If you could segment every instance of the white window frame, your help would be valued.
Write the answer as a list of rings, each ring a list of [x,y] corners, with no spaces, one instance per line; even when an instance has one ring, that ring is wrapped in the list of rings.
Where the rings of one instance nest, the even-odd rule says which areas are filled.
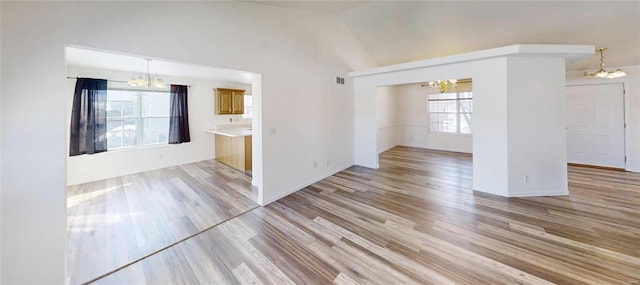
[[[110,148],[108,147],[107,151],[121,150],[152,146],[169,144],[167,142],[151,143],[144,144],[144,119],[165,118],[169,119],[170,117],[169,111],[167,116],[144,116],[143,114],[142,93],[166,93],[167,96],[170,96],[170,92],[166,90],[149,89],[125,88],[113,86],[108,86],[107,91],[107,98],[108,98],[110,90],[137,92],[138,94],[136,100],[137,112],[137,116],[121,117],[106,117],[107,122],[112,121],[122,121],[123,131],[124,133],[124,121],[129,120],[135,121],[136,131],[136,143],[135,145]],[[123,113],[121,104],[121,114]]]
[[[244,108],[242,118],[245,119],[250,119],[252,118],[253,106],[253,99],[251,94],[245,94],[244,97]],[[249,107],[247,104],[247,98],[250,98],[251,103]]]
[[[473,132],[472,128],[473,116],[473,104],[471,112],[461,112],[461,101],[473,100],[473,93],[470,91],[462,91],[458,92],[454,92],[438,93],[428,94],[428,102],[438,101],[455,101],[456,105],[456,112],[440,112],[431,110],[430,104],[428,103],[428,118],[429,122],[428,128],[430,133],[439,134],[464,135],[471,135]],[[456,132],[450,132],[435,130],[432,127],[431,116],[433,114],[455,114],[456,120]],[[462,116],[466,114],[470,114],[471,118],[470,131],[468,132],[461,132],[461,124]],[[441,95],[444,94],[456,94],[455,98],[447,99],[440,99],[432,98],[432,96],[437,95]],[[461,94],[467,94],[467,93],[471,95],[470,98],[461,98]]]

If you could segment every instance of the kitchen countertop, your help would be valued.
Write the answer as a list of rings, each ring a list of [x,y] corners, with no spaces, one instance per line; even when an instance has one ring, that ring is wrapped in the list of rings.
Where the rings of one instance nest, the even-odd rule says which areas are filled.
[[[252,135],[252,131],[250,127],[243,127],[239,128],[235,128],[213,129],[206,130],[206,132],[221,135],[232,137],[239,137],[250,136]]]

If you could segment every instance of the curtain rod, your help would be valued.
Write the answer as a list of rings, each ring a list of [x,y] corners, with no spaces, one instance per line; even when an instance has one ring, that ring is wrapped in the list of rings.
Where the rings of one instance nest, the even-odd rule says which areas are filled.
[[[124,83],[128,83],[128,81],[116,80],[106,80],[108,81],[115,82]],[[70,77],[68,76],[65,78],[70,79],[78,79],[78,77]],[[191,85],[186,85],[187,87],[191,87]]]

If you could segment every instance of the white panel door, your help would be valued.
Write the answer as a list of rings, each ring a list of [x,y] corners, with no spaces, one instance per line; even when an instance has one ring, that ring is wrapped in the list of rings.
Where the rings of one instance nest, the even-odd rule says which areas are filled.
[[[568,162],[575,163],[620,168],[625,168],[624,116],[624,105],[623,84],[607,84],[567,86],[567,146]]]

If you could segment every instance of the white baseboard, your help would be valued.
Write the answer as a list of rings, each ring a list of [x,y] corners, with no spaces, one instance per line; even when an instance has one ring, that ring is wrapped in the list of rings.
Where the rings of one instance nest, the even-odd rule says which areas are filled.
[[[462,153],[472,154],[474,152],[464,149],[460,148],[456,148],[440,147],[432,145],[426,144],[399,144],[396,146],[401,146],[412,147],[428,149],[436,150],[453,152]]]
[[[625,170],[627,171],[636,173],[640,173],[640,167],[636,167],[630,166],[632,167],[627,166],[627,168]]]
[[[567,190],[559,190],[557,191],[530,191],[524,192],[512,193],[507,197],[533,197],[552,196],[566,196],[570,195],[569,191]]]
[[[378,163],[374,164],[369,164],[357,163],[352,164],[354,165],[364,167],[372,169],[379,169],[379,167],[380,167]]]
[[[378,154],[379,154],[388,150],[397,146],[399,145],[397,144],[393,145],[392,145],[383,149],[379,151],[378,150]]]
[[[521,197],[531,197],[554,196],[566,196],[570,195],[569,191],[565,189],[566,190],[544,191],[525,191],[513,193],[499,193],[487,191],[478,190],[474,187],[473,191],[485,193],[502,197],[512,198]]]
[[[324,179],[344,170],[354,165],[349,163],[330,170],[324,174],[300,184],[291,188],[279,195],[264,200],[261,206],[265,206],[280,199],[285,197],[306,187]]]

